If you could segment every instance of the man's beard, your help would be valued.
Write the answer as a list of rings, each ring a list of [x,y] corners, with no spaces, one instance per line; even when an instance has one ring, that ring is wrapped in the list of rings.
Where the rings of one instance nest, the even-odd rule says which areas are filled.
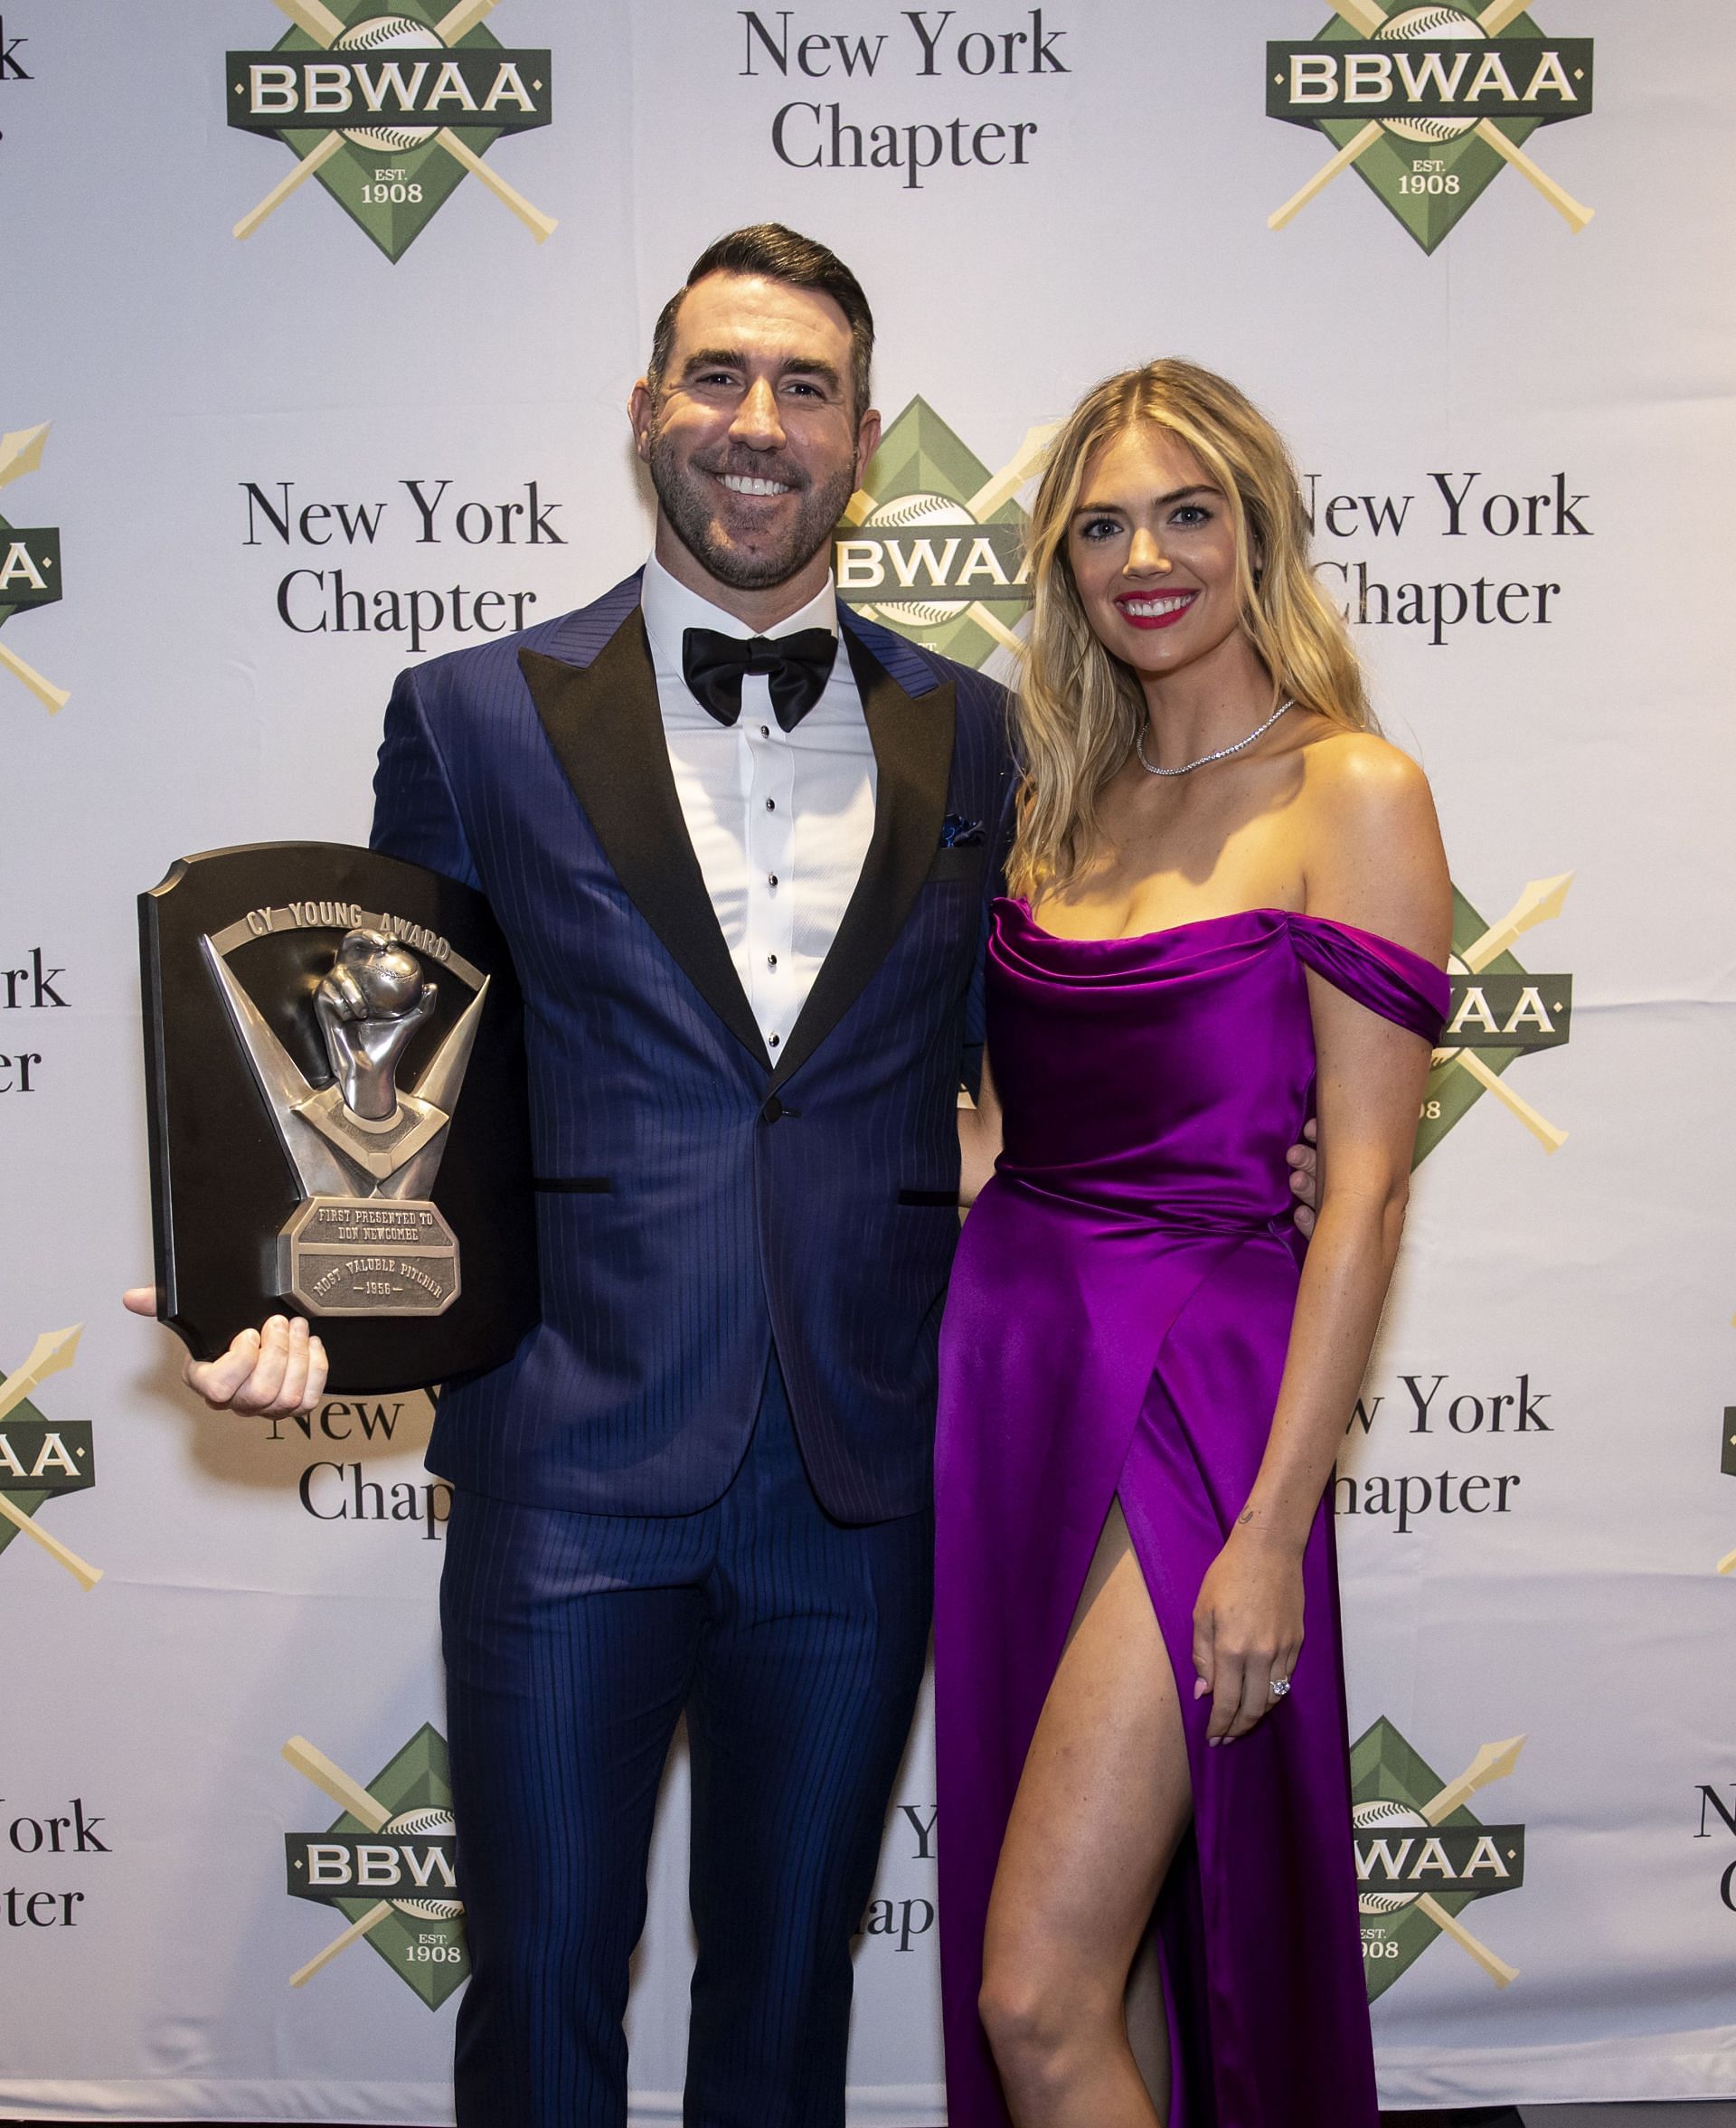
[[[758,461],[702,469],[691,462],[682,466],[659,430],[652,430],[647,466],[662,512],[682,544],[708,573],[732,589],[746,591],[773,588],[800,572],[828,543],[840,521],[854,485],[854,465],[845,466],[832,480],[817,485],[796,469],[760,455]],[[794,519],[774,546],[750,553],[721,534],[707,485],[720,472],[787,481],[798,497]]]

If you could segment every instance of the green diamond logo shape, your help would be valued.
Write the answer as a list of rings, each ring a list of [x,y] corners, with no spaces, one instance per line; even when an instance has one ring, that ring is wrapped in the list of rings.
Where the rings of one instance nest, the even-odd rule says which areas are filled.
[[[1295,197],[1269,219],[1272,228],[1283,227],[1344,170],[1352,168],[1425,252],[1432,253],[1509,164],[1578,231],[1592,215],[1532,159],[1524,146],[1541,128],[1590,115],[1593,106],[1593,40],[1549,37],[1515,0],[1495,0],[1479,10],[1451,5],[1410,5],[1408,0],[1343,0],[1338,12],[1312,41],[1275,41],[1267,46],[1268,116],[1317,129],[1336,152]]]
[[[467,1977],[469,1967],[453,1864],[453,1832],[448,1748],[442,1736],[426,1723],[366,1786],[354,1809],[343,1811],[322,1834],[285,1835],[287,1888],[291,1896],[331,1905],[351,1925],[296,1975],[292,1984],[301,1984],[354,1941],[364,1941],[431,2010],[439,2008]],[[327,1790],[354,1790],[344,1774],[298,1737],[285,1747],[285,1757]],[[369,1798],[376,1807],[363,1816],[360,1804]]]
[[[1471,1902],[1523,1886],[1524,1862],[1524,1827],[1481,1822],[1466,1806],[1483,1787],[1512,1772],[1524,1742],[1524,1736],[1483,1746],[1457,1778],[1444,1782],[1384,1717],[1351,1746],[1353,1833],[1365,1975],[1371,2003],[1400,1979],[1444,1933],[1500,1987],[1518,1975],[1459,1918]]]
[[[44,1380],[74,1364],[81,1325],[40,1336],[24,1362],[9,1375],[0,1376],[0,1552],[4,1552],[16,1535],[27,1535],[89,1590],[102,1574],[37,1524],[35,1518],[45,1502],[62,1494],[88,1490],[96,1483],[93,1431],[90,1421],[51,1420],[32,1399],[32,1393]]]
[[[27,1396],[0,1417],[0,1492],[24,1518],[33,1518],[48,1499],[91,1488],[97,1480],[91,1423],[85,1421],[56,1421],[45,1416]],[[10,1517],[0,1517],[0,1554],[23,1532]]]
[[[839,595],[863,613],[936,653],[979,668],[996,648],[1016,647],[1015,626],[1032,601],[1021,551],[1025,515],[1016,492],[1036,469],[1052,430],[1033,429],[1006,466],[993,473],[922,398],[917,397],[885,429],[880,445],[834,542]]]
[[[235,228],[237,237],[249,237],[294,189],[314,178],[391,260],[397,262],[469,174],[477,175],[542,241],[556,226],[481,161],[503,132],[525,130],[552,122],[551,54],[545,50],[508,50],[480,24],[477,0],[442,9],[427,0],[320,0],[320,5],[293,11],[301,17],[269,50],[227,53],[226,114],[230,126],[278,137],[296,157],[296,167]],[[337,26],[326,42],[302,24],[322,16]]]
[[[1427,1080],[1412,1162],[1413,1170],[1486,1093],[1492,1093],[1550,1153],[1559,1149],[1566,1136],[1505,1083],[1504,1076],[1518,1060],[1537,1051],[1566,1045],[1571,1029],[1572,977],[1528,973],[1509,948],[1524,932],[1559,913],[1573,875],[1570,874],[1530,884],[1506,915],[1492,924],[1454,887],[1453,942],[1448,971],[1451,994],[1448,1019]]]

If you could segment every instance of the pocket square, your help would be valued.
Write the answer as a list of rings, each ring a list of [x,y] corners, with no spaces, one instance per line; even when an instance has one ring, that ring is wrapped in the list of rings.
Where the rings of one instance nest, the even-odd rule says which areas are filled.
[[[939,847],[946,849],[977,846],[985,842],[983,822],[968,820],[960,815],[949,814],[944,819],[941,828]]]

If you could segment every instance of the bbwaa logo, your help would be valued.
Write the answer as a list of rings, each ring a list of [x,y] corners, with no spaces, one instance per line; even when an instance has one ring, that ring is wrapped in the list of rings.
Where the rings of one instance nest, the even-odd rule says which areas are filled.
[[[90,1489],[96,1482],[91,1423],[46,1418],[31,1399],[42,1382],[72,1365],[82,1326],[40,1335],[22,1365],[0,1379],[0,1553],[21,1533],[31,1538],[88,1590],[101,1577],[101,1570],[91,1565],[38,1525],[36,1513],[50,1498]]]
[[[285,1835],[288,1890],[291,1896],[335,1906],[350,1924],[290,1978],[290,1986],[300,1987],[352,1944],[364,1938],[431,2010],[438,2008],[462,1982],[469,1972],[454,1860],[454,1833],[446,1744],[431,1726],[424,1725],[365,1788],[304,1737],[293,1736],[282,1748],[283,1758],[341,1807],[341,1814],[324,1833]]]
[[[468,174],[476,176],[542,242],[556,227],[483,159],[499,135],[546,126],[552,118],[551,55],[547,50],[505,49],[481,25],[497,0],[466,0],[439,14],[424,0],[397,0],[388,14],[368,0],[275,0],[292,26],[274,48],[227,53],[227,115],[231,127],[278,137],[297,158],[295,166],[233,229],[237,239],[247,239],[307,179],[314,176],[393,262],[402,255]]]
[[[1593,90],[1593,40],[1544,36],[1525,11],[1525,0],[1495,0],[1474,13],[1452,5],[1393,5],[1391,0],[1333,0],[1335,17],[1315,40],[1270,42],[1266,49],[1268,117],[1319,130],[1337,150],[1269,220],[1269,227],[1282,229],[1342,173],[1352,166],[1426,251],[1432,252],[1507,165],[1523,175],[1577,232],[1593,215],[1532,159],[1523,145],[1537,128],[1590,114]]]
[[[1482,1788],[1513,1771],[1525,1740],[1523,1736],[1482,1747],[1458,1778],[1444,1783],[1384,1717],[1353,1745],[1351,1754],[1353,1831],[1365,1973],[1371,2002],[1400,1978],[1442,1934],[1449,1937],[1501,1988],[1516,1979],[1517,1972],[1478,1940],[1458,1917],[1470,1901],[1523,1885],[1525,1829],[1518,1825],[1481,1824],[1466,1805]]]
[[[1509,950],[1524,932],[1561,913],[1573,874],[1530,883],[1511,910],[1495,923],[1486,923],[1458,889],[1454,888],[1453,947],[1448,964],[1451,997],[1448,1017],[1427,1081],[1412,1165],[1417,1166],[1486,1092],[1493,1095],[1552,1154],[1567,1137],[1505,1083],[1504,1074],[1520,1057],[1568,1042],[1571,1012],[1572,977],[1527,973]]]
[[[16,527],[0,516],[0,628],[22,610],[57,602],[62,595],[60,538],[58,529]],[[50,425],[45,423],[0,436],[0,488],[39,468]],[[52,714],[70,699],[67,691],[58,687],[10,649],[0,645],[0,664],[20,680]]]
[[[992,474],[924,401],[918,397],[887,428],[859,492],[852,497],[835,537],[835,558],[839,595],[865,614],[954,660],[979,667],[996,648],[1018,648],[1014,628],[1033,597],[1021,554],[1024,513],[1014,498],[1039,467],[1054,427],[1030,429],[1008,465]]]

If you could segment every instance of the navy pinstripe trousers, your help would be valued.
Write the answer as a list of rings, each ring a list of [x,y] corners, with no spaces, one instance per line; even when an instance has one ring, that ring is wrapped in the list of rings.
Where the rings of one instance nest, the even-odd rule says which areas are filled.
[[[687,1713],[693,1795],[690,1893],[696,1939],[684,2112],[686,2128],[841,2128],[852,1981],[850,1942],[869,1896],[892,1786],[920,1684],[929,1623],[932,1524],[929,1512],[854,1527],[828,1518],[808,1485],[774,1357],[745,1457],[721,1500],[684,1517],[610,1516],[549,1509],[460,1491],[453,1504],[442,1592],[455,1818],[473,1976],[458,2013],[455,2088],[459,2128],[623,2128],[627,2116],[628,1960],[645,1923],[646,1859],[660,1777],[678,1716]]]

